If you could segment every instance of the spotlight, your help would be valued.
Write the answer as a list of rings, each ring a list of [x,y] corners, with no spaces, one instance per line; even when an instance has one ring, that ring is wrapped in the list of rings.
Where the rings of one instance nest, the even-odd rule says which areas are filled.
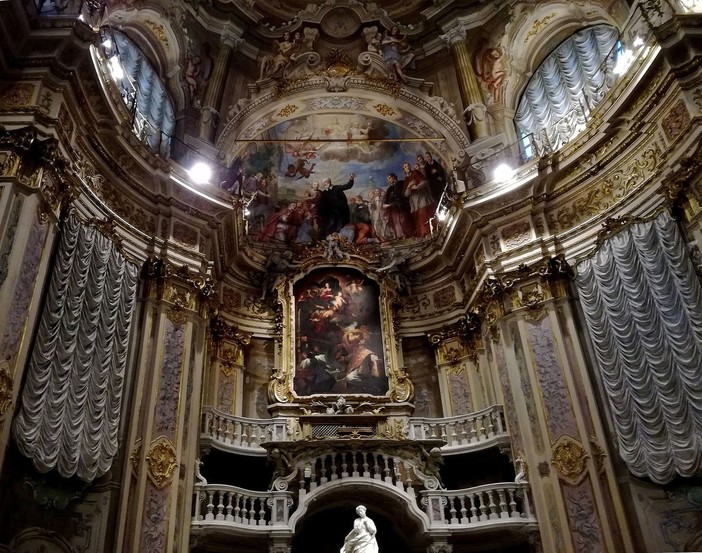
[[[628,69],[633,61],[634,57],[633,53],[629,49],[625,49],[617,56],[617,60],[614,68],[613,69],[613,74],[620,76],[624,74]]]
[[[115,81],[121,81],[124,77],[124,72],[121,65],[118,55],[113,55],[109,60],[108,64],[112,76]]]
[[[640,36],[636,36],[633,42],[633,47],[638,49],[644,45],[644,41]]]
[[[440,221],[444,221],[447,219],[448,215],[447,211],[443,210],[439,210],[438,212],[437,210],[437,217],[439,220]]]
[[[493,171],[493,177],[496,182],[501,183],[505,183],[511,180],[514,175],[514,171],[507,163],[501,163],[495,167]]]
[[[104,38],[106,39],[102,42],[102,47],[103,45],[104,49],[108,50],[112,48],[112,42],[110,38]]]
[[[188,172],[190,176],[194,183],[199,184],[204,184],[208,182],[212,174],[212,170],[211,167],[203,162],[196,162]]]

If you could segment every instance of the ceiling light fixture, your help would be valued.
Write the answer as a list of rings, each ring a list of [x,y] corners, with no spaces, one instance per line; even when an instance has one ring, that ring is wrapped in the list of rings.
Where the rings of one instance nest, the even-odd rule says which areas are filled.
[[[196,162],[191,168],[188,172],[192,180],[196,184],[203,184],[207,183],[210,179],[212,175],[212,170],[210,166],[203,162]]]

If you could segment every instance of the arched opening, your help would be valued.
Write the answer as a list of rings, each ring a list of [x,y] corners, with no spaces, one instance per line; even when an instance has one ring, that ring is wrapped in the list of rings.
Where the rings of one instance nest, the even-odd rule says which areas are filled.
[[[590,113],[604,97],[616,80],[615,67],[620,50],[619,33],[615,27],[605,24],[585,28],[571,35],[549,54],[534,72],[520,98],[515,118],[515,122],[524,152],[528,158],[558,150],[584,129]]]
[[[345,536],[351,531],[356,516],[355,509],[359,504],[367,507],[367,516],[372,519],[377,528],[377,539],[380,552],[425,552],[428,543],[417,520],[407,512],[407,507],[396,498],[375,490],[366,488],[345,486],[329,491],[312,502],[307,512],[297,525],[295,535],[292,542],[292,553],[305,553],[311,551],[318,553],[338,553],[344,542]]]

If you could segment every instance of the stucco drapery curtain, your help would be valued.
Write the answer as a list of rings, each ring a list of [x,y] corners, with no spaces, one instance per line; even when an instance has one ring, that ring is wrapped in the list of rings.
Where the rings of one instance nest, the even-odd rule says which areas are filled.
[[[107,472],[117,451],[117,438],[131,318],[134,310],[138,272],[136,266],[126,261],[112,241],[93,227],[84,225],[71,216],[64,226],[46,303],[27,373],[26,383],[22,393],[20,410],[13,424],[13,432],[20,451],[29,458],[40,473],[55,469],[64,477],[76,476],[85,481],[91,481]]]
[[[578,31],[554,50],[535,71],[520,99],[514,121],[524,134],[533,133],[536,142],[546,139],[551,149],[558,149],[573,137],[579,125],[584,125],[590,109],[600,102],[613,83],[613,67],[616,59],[608,55],[618,41],[618,30],[608,25],[599,25]]]
[[[633,474],[661,483],[671,482],[677,475],[688,477],[702,474],[702,289],[676,224],[666,212],[651,221],[633,224],[607,239],[593,257],[578,264],[576,281],[617,432],[620,454]]]

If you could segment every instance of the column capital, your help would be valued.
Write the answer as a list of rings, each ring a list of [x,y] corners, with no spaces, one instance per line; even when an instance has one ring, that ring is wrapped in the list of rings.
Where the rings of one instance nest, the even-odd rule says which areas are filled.
[[[447,46],[452,46],[465,40],[467,30],[463,24],[459,22],[454,22],[446,33],[441,35],[439,37]]]
[[[222,32],[220,36],[220,42],[223,46],[227,46],[233,49],[233,50],[237,50],[238,48],[244,41],[239,34],[236,29],[230,27],[226,27]]]

